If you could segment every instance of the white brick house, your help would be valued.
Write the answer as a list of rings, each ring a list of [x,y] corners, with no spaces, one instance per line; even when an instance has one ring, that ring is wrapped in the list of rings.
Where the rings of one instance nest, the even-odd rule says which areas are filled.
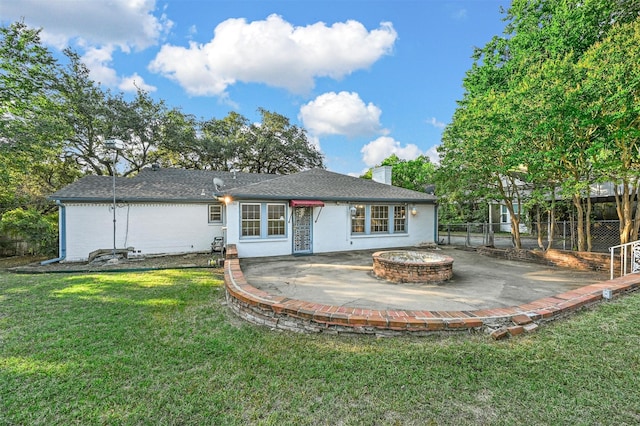
[[[132,178],[117,178],[115,186],[115,228],[113,218],[113,179],[107,176],[87,176],[49,196],[60,205],[60,261],[84,261],[93,250],[113,248],[114,234],[116,248],[132,248],[132,255],[166,254],[209,251],[214,237],[224,237],[226,243],[236,244],[240,258],[410,246],[437,242],[437,208],[435,196],[392,186],[388,184],[352,177],[316,168],[291,175],[274,175],[174,169],[148,168]]]

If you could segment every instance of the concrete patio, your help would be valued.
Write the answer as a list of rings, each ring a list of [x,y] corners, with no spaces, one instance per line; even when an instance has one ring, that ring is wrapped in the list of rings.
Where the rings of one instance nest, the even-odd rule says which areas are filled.
[[[441,246],[437,252],[454,258],[454,275],[451,280],[438,284],[394,284],[378,278],[372,274],[372,250],[318,254],[309,256],[286,256],[262,258],[240,259],[240,265],[247,281],[253,286],[274,295],[329,305],[385,310],[411,310],[464,311],[505,307],[519,305],[606,280],[608,274],[601,272],[578,271],[523,262],[503,260],[481,255],[475,252],[449,246]]]

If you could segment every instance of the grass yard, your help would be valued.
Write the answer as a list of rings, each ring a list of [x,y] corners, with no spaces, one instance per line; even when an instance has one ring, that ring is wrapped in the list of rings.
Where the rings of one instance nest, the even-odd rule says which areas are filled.
[[[626,425],[640,424],[640,294],[628,296],[554,324],[545,325],[535,334],[496,343],[486,336],[452,335],[444,337],[384,339],[282,333],[248,325],[235,318],[225,305],[222,278],[202,269],[132,273],[17,275],[0,272],[0,425],[187,424],[343,425],[588,424]]]

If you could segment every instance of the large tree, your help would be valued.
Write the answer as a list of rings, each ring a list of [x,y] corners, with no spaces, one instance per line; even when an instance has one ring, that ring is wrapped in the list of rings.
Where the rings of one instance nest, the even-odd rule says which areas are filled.
[[[162,100],[156,101],[145,91],[138,89],[135,98],[130,101],[125,100],[122,95],[109,97],[108,102],[110,112],[113,116],[113,126],[110,131],[109,138],[114,138],[122,141],[122,148],[118,153],[123,168],[122,175],[126,176],[137,173],[143,168],[159,161],[162,155],[161,147],[163,143],[180,144],[184,139],[184,131],[190,134],[190,129],[184,125],[189,120],[177,109],[170,110]]]
[[[496,37],[484,47],[476,51],[474,64],[464,80],[465,93],[451,123],[444,132],[441,150],[443,173],[450,178],[446,182],[458,191],[485,197],[497,196],[512,212],[512,231],[518,244],[517,213],[510,207],[523,202],[540,206],[548,198],[558,193],[572,199],[578,223],[578,250],[590,250],[589,220],[590,216],[589,186],[600,177],[597,169],[602,153],[600,147],[606,126],[596,105],[598,77],[578,64],[590,49],[605,39],[612,28],[638,19],[638,2],[627,0],[611,2],[588,0],[581,2],[567,2],[560,0],[514,0],[505,18],[508,22],[503,37]],[[611,150],[616,158],[624,154],[621,144]],[[619,129],[620,120],[612,127]],[[635,64],[630,57],[627,64]],[[605,132],[611,135],[611,127]]]
[[[166,127],[171,136],[162,142],[163,160],[167,165],[182,167],[189,169],[216,170],[230,171],[236,166],[238,155],[239,139],[249,126],[248,120],[237,112],[230,112],[227,116],[221,119],[212,118],[198,122],[193,116],[181,115],[173,113],[169,115],[173,125]]]
[[[289,174],[316,167],[324,168],[323,157],[317,148],[308,138],[305,130],[290,123],[289,119],[280,114],[260,109],[261,123],[250,123],[247,118],[236,112],[231,112],[222,119],[209,119],[197,123],[191,118],[175,119],[182,124],[172,129],[180,131],[182,136],[162,142],[163,159],[169,164],[182,167],[200,169],[229,170],[257,173]],[[191,130],[195,124],[197,130]]]
[[[252,124],[246,129],[241,130],[239,137],[238,157],[236,167],[244,172],[263,173],[288,174],[311,168],[324,168],[324,161],[323,156],[316,146],[308,138],[305,129],[291,124],[288,118],[280,114],[260,108],[261,122]]]
[[[638,228],[640,224],[640,202],[633,203],[640,198],[640,28],[640,18],[634,21],[615,25],[606,38],[592,46],[576,65],[585,73],[585,82],[580,89],[583,110],[589,111],[599,131],[591,150],[594,160],[594,172],[599,180],[613,182],[614,186],[617,213],[620,221],[620,239],[622,244],[638,238]]]
[[[45,195],[70,182],[77,177],[72,166],[61,158],[64,125],[60,119],[61,109],[61,94],[59,90],[60,66],[40,41],[39,30],[31,29],[20,21],[5,27],[0,27],[0,213],[8,209],[32,205],[42,209],[46,208]]]
[[[428,157],[421,155],[414,159],[410,160],[406,160],[400,159],[397,155],[393,154],[385,159],[377,166],[392,166],[392,185],[404,188],[422,192],[433,189],[432,187],[435,183],[435,166]],[[372,179],[372,169],[369,169],[361,178]]]

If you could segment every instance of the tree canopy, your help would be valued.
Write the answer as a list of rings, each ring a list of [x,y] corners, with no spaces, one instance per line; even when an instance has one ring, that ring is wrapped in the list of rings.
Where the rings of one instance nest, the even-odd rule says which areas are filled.
[[[259,112],[261,117],[261,123],[250,123],[247,118],[236,112],[231,112],[222,119],[211,119],[198,122],[190,117],[180,117],[174,113],[172,118],[181,122],[173,131],[178,130],[183,137],[175,138],[166,138],[160,145],[164,154],[161,160],[165,165],[199,169],[232,170],[257,173],[289,174],[312,168],[324,168],[324,159],[316,146],[307,138],[305,130],[290,123],[289,119],[283,115],[260,108]]]
[[[288,117],[260,108],[261,123],[250,123],[248,119],[233,111],[225,118],[197,119],[139,89],[133,97],[107,90],[91,79],[89,71],[74,51],[66,49],[61,62],[40,42],[40,30],[30,28],[21,21],[0,28],[0,217],[4,218],[3,229],[15,231],[21,229],[23,238],[30,239],[33,233],[24,223],[55,208],[45,197],[86,174],[129,176],[154,163],[175,167],[199,169],[232,170],[261,173],[289,174],[311,168],[324,168],[324,158],[318,149],[308,138],[304,129],[291,124]],[[106,148],[106,141],[114,139],[122,141],[122,149],[115,152]]]
[[[630,202],[638,193],[638,49],[639,5],[632,0],[567,2],[560,0],[514,0],[505,17],[507,24],[503,36],[496,36],[485,46],[476,50],[473,65],[464,79],[465,93],[443,135],[443,142],[439,150],[442,160],[440,174],[444,192],[450,195],[458,194],[503,202],[511,212],[513,233],[519,246],[520,207],[527,206],[547,209],[553,215],[550,202],[558,196],[571,201],[576,211],[579,250],[590,250],[589,222],[591,213],[590,187],[593,183],[609,181],[619,184],[620,194],[616,197],[621,223],[621,241],[626,242],[638,229],[638,216],[623,213],[632,211]]]
[[[393,154],[381,162],[378,166],[392,166],[392,185],[421,192],[434,189],[434,178],[436,167],[427,156],[421,155],[412,160],[406,160],[400,159],[397,155]],[[372,169],[370,169],[360,177],[370,179],[372,179]]]
[[[304,129],[290,123],[289,119],[275,112],[259,109],[261,123],[250,123],[248,119],[233,111],[225,118],[197,119],[139,89],[132,99],[122,93],[113,93],[91,79],[89,71],[75,52],[69,49],[64,50],[64,63],[59,62],[41,42],[39,36],[40,30],[30,28],[20,21],[0,28],[0,167],[0,214],[9,209],[36,205],[46,209],[46,195],[86,174],[129,176],[156,162],[168,166],[198,169],[234,170],[249,172],[286,174],[317,167],[324,168],[324,159],[317,147],[308,138]],[[114,155],[104,144],[108,139],[120,139],[123,149]]]

